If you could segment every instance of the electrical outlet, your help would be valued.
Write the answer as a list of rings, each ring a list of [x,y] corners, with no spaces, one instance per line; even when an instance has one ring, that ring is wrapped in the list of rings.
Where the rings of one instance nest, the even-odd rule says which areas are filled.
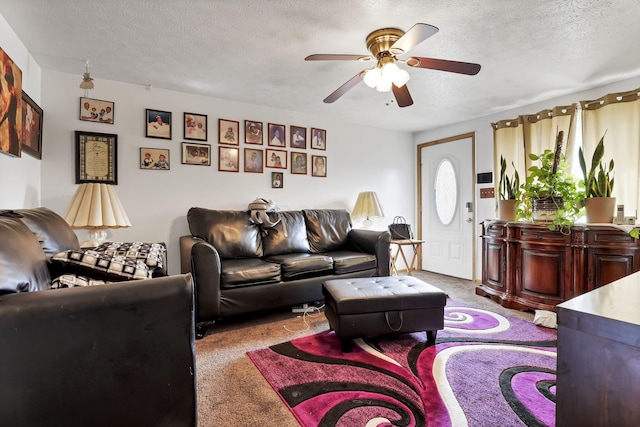
[[[488,187],[486,188],[480,188],[480,198],[495,198],[494,187]]]

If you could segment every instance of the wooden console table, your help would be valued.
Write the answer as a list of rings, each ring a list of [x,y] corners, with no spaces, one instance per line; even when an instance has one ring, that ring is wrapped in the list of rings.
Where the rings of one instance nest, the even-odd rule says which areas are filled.
[[[580,295],[640,270],[640,242],[630,236],[627,231],[614,226],[585,224],[574,226],[569,234],[551,231],[545,226],[519,222],[489,220],[482,223],[482,284],[476,288],[476,294],[491,297],[507,308],[554,310],[556,305],[575,296]]]
[[[640,393],[640,344],[637,338],[640,334],[640,291],[640,273],[636,273],[612,283],[572,299],[557,306],[558,320],[558,348],[556,402],[556,426],[640,426],[640,408],[636,400]]]

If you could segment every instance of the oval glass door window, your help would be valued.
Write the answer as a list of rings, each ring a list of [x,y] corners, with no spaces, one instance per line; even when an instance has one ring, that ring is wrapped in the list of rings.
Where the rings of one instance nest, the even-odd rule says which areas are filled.
[[[456,173],[452,163],[449,159],[445,159],[440,162],[436,172],[434,188],[435,196],[435,205],[438,218],[443,225],[449,225],[455,217],[457,204],[457,182]]]

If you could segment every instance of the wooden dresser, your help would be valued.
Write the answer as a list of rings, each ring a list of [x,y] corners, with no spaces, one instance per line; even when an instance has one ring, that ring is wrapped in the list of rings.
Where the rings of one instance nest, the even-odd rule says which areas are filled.
[[[640,270],[640,241],[631,237],[623,227],[584,224],[573,226],[570,235],[548,230],[545,226],[519,222],[489,220],[482,222],[482,284],[476,288],[476,294],[491,297],[507,308],[554,310],[556,305],[573,297],[590,291]]]

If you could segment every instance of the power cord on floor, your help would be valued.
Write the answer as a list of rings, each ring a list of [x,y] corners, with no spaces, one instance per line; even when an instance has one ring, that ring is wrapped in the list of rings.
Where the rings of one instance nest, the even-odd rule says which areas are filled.
[[[305,326],[301,329],[297,330],[291,329],[286,325],[283,325],[283,328],[289,332],[302,332],[310,329],[311,326],[308,322],[307,317],[311,318],[318,317],[321,313],[325,306],[323,303],[322,305],[318,306],[309,306],[305,308],[302,314],[298,315],[297,318],[301,318]]]

